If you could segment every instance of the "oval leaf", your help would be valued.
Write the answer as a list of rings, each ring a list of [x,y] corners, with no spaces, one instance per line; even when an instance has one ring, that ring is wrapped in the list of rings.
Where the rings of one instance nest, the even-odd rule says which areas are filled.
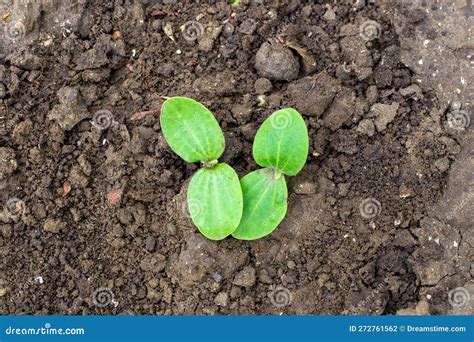
[[[229,165],[222,163],[210,168],[204,168],[199,170],[192,178],[189,185],[187,195],[189,213],[193,222],[204,236],[213,240],[220,240],[230,235],[237,227],[241,219],[243,207],[243,198],[238,175]]]
[[[260,238],[269,234],[275,230],[278,225],[284,218],[287,210],[287,188],[284,176],[280,173],[278,178],[277,171],[267,168],[252,172],[243,177],[240,181],[243,193],[244,203],[242,218],[239,225],[233,234],[233,237],[243,240],[252,240]]]
[[[307,159],[309,142],[308,133],[305,123],[301,115],[295,110],[291,108],[287,108],[276,111],[268,118],[264,122],[258,130],[253,145],[253,156],[258,165],[265,167],[270,167],[279,170],[285,174],[290,176],[295,175],[302,169]]]
[[[173,151],[183,159],[190,163],[199,161],[203,162],[207,162],[218,159],[223,153],[225,146],[224,136],[220,127],[212,112],[207,109],[204,105],[192,99],[184,97],[172,97],[164,102],[162,107],[160,120],[161,128],[165,138]]]

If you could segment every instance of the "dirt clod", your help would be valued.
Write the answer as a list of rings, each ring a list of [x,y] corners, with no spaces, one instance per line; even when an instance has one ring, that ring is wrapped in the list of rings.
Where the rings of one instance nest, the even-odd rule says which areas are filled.
[[[252,267],[245,267],[241,272],[237,273],[233,281],[233,284],[243,287],[249,287],[254,285],[256,281],[256,273],[254,268]]]
[[[57,94],[59,102],[48,114],[48,118],[57,122],[61,128],[67,131],[71,130],[79,122],[92,116],[88,111],[85,101],[77,87],[64,87],[59,90]]]
[[[46,232],[53,233],[57,234],[58,233],[63,229],[66,227],[66,223],[60,220],[61,219],[57,219],[47,218],[43,226],[43,230]]]
[[[255,67],[259,75],[268,79],[278,81],[288,81],[297,78],[299,71],[299,62],[290,50],[282,45],[277,43],[269,43],[265,42],[261,46],[256,55],[255,60]]]

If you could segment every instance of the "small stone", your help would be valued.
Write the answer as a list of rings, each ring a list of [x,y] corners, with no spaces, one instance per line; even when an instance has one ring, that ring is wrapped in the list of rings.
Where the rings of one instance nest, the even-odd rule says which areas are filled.
[[[296,267],[296,263],[293,261],[291,260],[287,262],[287,267],[292,270],[293,269]]]
[[[239,28],[239,32],[244,33],[242,34],[250,35],[254,33],[257,27],[257,22],[253,19],[249,18],[243,22],[242,23]]]
[[[271,91],[272,89],[272,84],[268,79],[264,78],[260,78],[258,79],[257,79],[254,85],[256,94],[261,95],[263,95]]]
[[[354,8],[358,10],[362,9],[366,5],[366,1],[364,0],[356,0],[354,4]]]
[[[115,225],[112,229],[112,235],[115,237],[120,238],[124,236],[124,229],[119,225]]]
[[[235,27],[229,22],[228,22],[224,25],[223,32],[224,30],[224,34],[229,35],[229,36],[233,34],[235,30]]]
[[[67,224],[58,219],[47,218],[43,226],[43,230],[47,232],[54,233],[59,233],[66,225]]]
[[[373,104],[377,101],[378,93],[377,86],[373,85],[369,87],[368,86],[366,93],[366,97],[367,101],[371,104]]]
[[[227,293],[225,292],[219,292],[215,298],[214,302],[216,305],[224,307],[228,305],[228,297],[229,297]]]
[[[250,118],[252,114],[253,111],[251,107],[245,104],[237,104],[233,106],[231,110],[234,118],[236,119],[239,124],[243,124],[247,122]]]
[[[119,31],[114,31],[112,35],[113,39],[116,40],[120,39],[121,37],[121,32]]]
[[[371,137],[375,134],[375,126],[372,120],[368,119],[364,119],[360,121],[358,126],[357,127],[357,132],[367,135]]]
[[[284,81],[289,81],[297,78],[299,71],[299,62],[298,60],[289,49],[280,44],[276,43],[272,44],[265,42],[261,46],[256,55],[255,67],[259,75],[271,80]]]
[[[145,247],[148,251],[153,252],[155,250],[156,242],[155,238],[148,236],[145,241]]]
[[[107,200],[110,206],[112,207],[116,206],[120,203],[123,193],[123,191],[120,187],[119,189],[115,189],[108,192],[107,195]]]
[[[373,105],[371,108],[371,114],[375,117],[374,122],[376,127],[379,132],[385,130],[388,124],[392,122],[397,114],[397,111],[399,107],[399,103],[395,102],[390,105],[378,103]]]
[[[216,272],[216,273],[213,274],[213,279],[217,282],[221,282],[223,278],[224,277],[220,274]]]
[[[6,87],[1,81],[0,84],[0,99],[2,99],[6,97],[7,91]]]
[[[245,287],[249,287],[254,285],[256,281],[256,274],[255,269],[249,266],[247,266],[240,272],[236,275],[233,281],[233,284],[238,286]]]
[[[302,16],[305,18],[310,18],[310,17],[312,13],[312,7],[311,5],[308,5],[304,6],[301,12]]]
[[[272,284],[273,282],[272,278],[270,276],[266,270],[264,269],[259,272],[259,281],[264,284]]]
[[[413,189],[409,188],[407,185],[403,184],[399,187],[399,196],[400,198],[404,198],[413,197],[415,193],[414,193]]]
[[[231,289],[230,293],[230,297],[233,299],[235,299],[239,297],[240,297],[240,296],[242,292],[242,290],[237,286],[233,286]]]
[[[213,49],[215,40],[217,39],[221,32],[223,28],[223,26],[218,24],[219,23],[214,23],[206,27],[203,35],[199,41],[198,47],[200,51],[209,52]]]
[[[328,7],[323,17],[326,20],[331,21],[336,19],[336,14],[333,9],[329,6]]]
[[[157,278],[153,278],[148,282],[148,286],[152,288],[156,288],[159,284],[159,280]]]
[[[450,165],[449,160],[449,159],[445,157],[443,158],[437,159],[434,163],[435,166],[440,172],[444,172],[448,170]]]
[[[458,101],[454,101],[451,105],[451,109],[454,110],[460,110],[462,106],[462,104]]]

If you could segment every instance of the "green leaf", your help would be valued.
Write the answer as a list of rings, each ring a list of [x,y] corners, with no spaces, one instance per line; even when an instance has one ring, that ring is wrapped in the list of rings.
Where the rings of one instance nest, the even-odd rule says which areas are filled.
[[[230,235],[237,227],[241,219],[243,207],[243,200],[242,191],[238,176],[234,170],[227,164],[222,163],[210,168],[204,168],[199,170],[192,178],[189,184],[187,195],[188,207],[192,221],[198,228],[203,235],[212,240],[220,240]]]
[[[305,123],[301,115],[295,110],[291,108],[286,108],[274,112],[271,116],[266,119],[257,132],[253,146],[253,156],[258,165],[265,167],[270,167],[279,170],[285,174],[291,176],[296,175],[303,167],[307,159],[309,142],[308,133]]]
[[[242,188],[244,203],[242,218],[239,225],[232,235],[236,238],[242,240],[252,240],[260,238],[269,234],[277,228],[278,224],[284,219],[287,209],[287,188],[284,176],[273,169],[266,168],[251,172],[242,178],[240,182]]]
[[[173,151],[186,161],[191,163],[200,161],[207,162],[218,159],[223,153],[225,146],[225,140],[221,129],[213,114],[202,104],[192,99],[184,97],[172,97],[164,102],[162,107],[160,120],[161,128],[165,138]]]

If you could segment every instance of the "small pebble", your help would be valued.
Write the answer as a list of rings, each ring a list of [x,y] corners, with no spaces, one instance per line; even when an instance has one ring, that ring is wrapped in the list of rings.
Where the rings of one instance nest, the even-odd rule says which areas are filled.
[[[221,292],[217,294],[214,301],[216,305],[224,307],[228,305],[228,297],[229,297],[227,293],[225,292]]]
[[[413,197],[415,194],[413,190],[413,189],[404,184],[402,184],[399,188],[399,196],[400,198],[404,198]]]
[[[447,158],[439,158],[441,159],[437,159],[434,163],[435,167],[441,172],[444,172],[448,170],[450,165],[449,163],[449,159]]]
[[[6,87],[3,83],[2,83],[0,81],[0,99],[2,99],[6,97],[6,92],[7,94]]]
[[[256,80],[254,86],[256,94],[261,95],[263,95],[271,91],[272,89],[272,83],[266,78],[260,78]]]
[[[149,252],[153,252],[155,249],[156,244],[156,240],[153,237],[149,236],[148,236],[145,241],[145,247]]]
[[[458,101],[454,101],[451,105],[452,110],[457,110],[461,109],[461,105],[462,106],[460,102]]]
[[[229,36],[233,34],[235,30],[235,28],[232,24],[228,22],[228,24],[227,22],[224,26],[223,32],[224,30],[224,34],[229,35]]]
[[[249,18],[242,23],[239,28],[239,32],[244,33],[242,34],[250,35],[254,33],[257,27],[257,22],[253,19]]]
[[[254,285],[256,281],[256,274],[255,269],[249,266],[247,266],[240,272],[236,275],[234,279],[233,284],[244,287],[249,287]]]
[[[216,272],[216,273],[213,274],[213,279],[217,282],[223,281],[221,280],[223,279],[222,275]]]
[[[278,43],[271,44],[266,42],[261,45],[261,46],[257,52],[255,60],[255,67],[259,75],[272,80],[283,81],[289,81],[297,78],[298,76],[300,66],[298,60],[288,48]]]

